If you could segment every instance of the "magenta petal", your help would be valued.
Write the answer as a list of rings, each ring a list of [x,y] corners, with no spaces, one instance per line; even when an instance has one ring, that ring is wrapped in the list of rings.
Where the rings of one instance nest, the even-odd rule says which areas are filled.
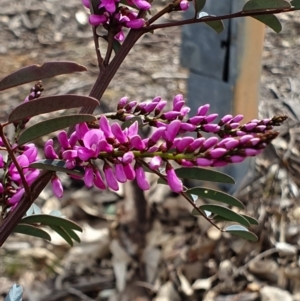
[[[182,182],[177,176],[174,169],[173,168],[170,164],[168,164],[166,169],[167,179],[168,184],[173,191],[178,193],[183,191],[183,186]]]
[[[234,155],[230,157],[230,161],[233,163],[239,163],[245,160],[245,157],[236,155]]]
[[[94,175],[93,168],[90,166],[89,166],[85,168],[84,181],[85,185],[89,188],[91,188],[93,185],[94,179]]]
[[[211,166],[212,166],[213,162],[214,161],[209,159],[203,158],[198,158],[196,161],[198,166],[206,167]]]
[[[111,130],[111,127],[107,118],[103,115],[100,119],[99,126],[100,124],[100,129],[102,130],[106,138],[114,138],[114,136]]]
[[[194,138],[190,137],[186,136],[188,137],[183,137],[177,146],[177,149],[179,153],[182,153],[194,140]]]
[[[69,141],[70,147],[74,147],[78,140],[78,137],[76,132],[73,132],[70,137]]]
[[[205,140],[205,138],[203,137],[195,139],[189,146],[188,145],[187,152],[193,152],[195,151],[202,146]]]
[[[221,157],[227,153],[227,150],[223,148],[218,148],[211,150],[209,153],[211,157],[211,158],[216,159]]]
[[[77,157],[77,152],[78,154],[77,150],[67,150],[63,152],[62,156],[64,160],[71,160]]]
[[[56,197],[61,198],[63,195],[63,188],[62,184],[60,180],[57,176],[56,176],[51,179],[52,190],[53,192]]]
[[[122,162],[126,164],[132,163],[135,157],[134,156],[133,152],[127,152],[123,155],[122,160]]]
[[[85,148],[86,147],[79,147],[77,152],[79,159],[81,159],[83,161],[87,161],[92,158],[95,158],[95,152],[93,150]]]
[[[87,8],[89,9],[90,7],[90,0],[82,0],[83,5]]]
[[[178,133],[179,130],[181,125],[181,121],[179,120],[174,120],[169,124],[165,133],[166,142],[167,141],[172,142],[175,138]]]
[[[105,176],[108,187],[115,191],[119,190],[119,186],[114,174],[113,169],[107,164],[105,164],[103,168],[103,169]]]
[[[90,15],[89,18],[89,23],[94,26],[97,26],[106,22],[107,21],[107,17],[103,15]]]
[[[233,116],[228,114],[229,115],[225,115],[220,121],[220,125],[223,125],[227,123],[232,120]]]
[[[135,0],[133,1],[134,3],[137,7],[138,8],[143,10],[147,10],[151,8],[151,4],[149,2],[142,0]]]
[[[225,145],[224,145],[227,150],[230,150],[237,147],[239,145],[239,141],[234,139],[233,140],[226,142]]]
[[[240,114],[241,115],[237,115],[234,117],[233,118],[231,121],[231,123],[239,123],[244,117],[244,116]]]
[[[162,137],[162,135],[166,130],[166,128],[162,127],[158,128],[157,128],[150,137],[149,139],[149,143],[151,147],[152,146]]]
[[[70,147],[67,134],[65,131],[61,131],[58,135],[57,137],[60,144],[60,145],[65,149],[71,148]]]
[[[115,123],[111,125],[112,132],[114,135],[118,140],[121,144],[127,143],[128,141],[127,137],[124,134],[119,124],[117,123]]]
[[[95,186],[99,188],[100,189],[105,190],[106,188],[105,184],[103,180],[99,170],[95,170],[95,177],[94,182]]]
[[[219,115],[215,113],[213,114],[209,114],[211,115],[206,116],[204,120],[208,123],[210,123],[214,121],[218,116]]]
[[[145,24],[145,20],[141,18],[137,18],[139,19],[131,20],[125,23],[125,24],[128,28],[137,29],[142,28]]]
[[[217,137],[211,137],[209,138],[204,142],[202,147],[204,150],[208,149],[217,144],[219,140],[218,139]]]
[[[173,120],[177,118],[179,115],[180,117],[180,112],[176,111],[169,111],[165,113],[160,117],[163,119],[169,120]]]
[[[81,124],[77,124],[75,127],[76,132],[78,139],[83,139],[84,135],[89,131],[89,129],[86,123],[79,123]]]
[[[139,126],[137,121],[136,121],[131,125],[129,126],[128,131],[128,137],[130,137],[130,138],[139,134],[138,133]]]
[[[46,146],[45,144],[44,153],[46,158],[49,159],[58,159],[58,156],[55,151],[52,145],[48,145]]]
[[[8,198],[8,204],[13,205],[18,204],[25,192],[25,190],[26,189],[22,188],[16,192],[9,200]]]
[[[220,126],[216,124],[206,124],[202,126],[203,130],[207,132],[214,133],[218,132],[220,130]]]
[[[139,135],[137,135],[132,137],[131,138],[130,143],[133,148],[137,150],[144,150],[145,148],[145,144]]]
[[[210,105],[208,104],[205,105],[198,108],[197,115],[201,116],[205,116],[207,113],[210,107]]]
[[[121,163],[117,163],[116,165],[115,163],[115,172],[117,181],[121,183],[125,183],[127,180],[126,174],[125,174],[123,166]]]
[[[124,172],[128,180],[133,180],[135,177],[136,176],[135,171],[131,165],[129,164],[123,164],[123,166]]]
[[[154,170],[158,169],[161,166],[162,162],[162,158],[159,156],[154,156],[149,163],[149,167]]]
[[[146,177],[146,175],[142,166],[138,165],[135,166],[136,174],[136,180],[139,187],[143,190],[148,190],[150,189],[150,185]]]
[[[30,186],[37,178],[39,176],[40,172],[38,169],[34,169],[36,170],[33,170],[28,174],[25,176],[27,184]]]
[[[38,152],[37,148],[33,146],[34,147],[31,147],[24,151],[23,155],[25,155],[28,159],[30,163],[35,162],[37,158]]]

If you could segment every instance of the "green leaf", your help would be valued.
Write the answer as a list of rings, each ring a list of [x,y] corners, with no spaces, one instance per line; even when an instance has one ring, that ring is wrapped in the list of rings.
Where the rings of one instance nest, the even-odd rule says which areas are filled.
[[[125,121],[126,122],[123,122],[121,126],[122,130],[125,130],[123,129],[130,127],[136,120],[138,123],[139,127],[143,126],[143,123],[140,117],[134,117],[130,119]]]
[[[186,191],[187,193],[197,195],[201,197],[210,199],[228,204],[232,206],[235,206],[242,209],[244,208],[244,205],[236,198],[230,195],[223,192],[212,189],[205,188],[201,187],[196,187]]]
[[[198,207],[203,211],[208,211],[214,214],[220,215],[220,216],[224,217],[230,221],[236,222],[241,224],[247,227],[251,226],[250,225],[249,221],[245,218],[239,214],[226,207],[218,205],[202,205]],[[193,209],[192,214],[197,215],[199,215],[199,211],[198,213],[195,209]]]
[[[10,122],[15,122],[21,120],[25,118],[29,118],[34,116],[59,110],[66,109],[75,108],[85,106],[95,106],[99,104],[98,100],[94,98],[86,96],[74,95],[59,95],[57,96],[52,96],[40,98],[22,104],[15,108],[10,114],[8,120]]]
[[[276,16],[270,14],[270,15],[253,16],[253,18],[263,23],[269,27],[277,33],[278,33],[282,30],[282,26],[280,22]]]
[[[21,222],[23,223],[21,224],[40,224],[50,226],[59,226],[76,230],[82,232],[82,228],[79,225],[72,221],[64,218],[59,217],[46,214],[41,214],[37,215],[33,215],[26,217],[22,218]]]
[[[224,29],[224,25],[222,21],[223,20],[217,20],[213,21],[209,21],[205,22],[204,23],[209,26],[213,29],[218,33],[221,33]],[[210,15],[205,12],[201,12],[197,15],[197,19],[201,19],[206,17],[210,17],[212,15]]]
[[[79,243],[81,242],[80,238],[79,237],[72,229],[68,228],[64,228],[64,231],[74,240]]]
[[[24,234],[28,235],[45,239],[51,241],[51,238],[49,234],[43,230],[34,226],[26,224],[23,224],[21,219],[21,223],[18,224],[15,228],[13,232],[18,233]]]
[[[51,119],[46,120],[42,122],[36,124],[24,130],[21,134],[18,140],[18,145],[22,145],[33,140],[37,138],[62,129],[84,122],[92,122],[98,120],[93,115],[85,114],[72,114],[74,115],[63,116]]]
[[[0,91],[7,89],[27,83],[44,79],[52,77],[63,74],[68,74],[72,73],[77,72],[87,71],[86,67],[73,62],[60,61],[62,62],[47,62],[42,65],[33,65],[25,67],[14,72],[4,78],[0,82]]]
[[[244,5],[243,10],[244,11],[267,10],[265,9],[276,9],[289,8],[291,7],[290,3],[284,0],[250,0]]]
[[[255,242],[259,239],[258,238],[255,234],[251,232],[246,228],[242,226],[238,225],[231,225],[224,229],[224,233],[225,232],[235,235],[253,242]]]
[[[258,225],[258,221],[254,218],[250,216],[243,214],[240,215],[242,216],[246,219],[247,219],[250,224],[253,225]]]
[[[291,3],[291,4],[294,8],[298,10],[299,8],[300,10],[300,0],[292,0]]]
[[[73,246],[73,242],[71,238],[67,232],[66,233],[65,229],[59,226],[56,226],[53,225],[49,226],[49,227],[56,232],[71,246]]]
[[[179,178],[188,179],[192,179],[204,181],[217,182],[232,184],[236,183],[235,182],[233,178],[221,172],[203,168],[197,167],[190,167],[192,168],[187,167],[183,167],[175,170],[176,173]]]
[[[194,0],[194,5],[196,14],[198,13],[202,10],[206,3],[206,0]]]
[[[77,165],[74,169],[70,169],[66,168],[66,163],[64,160],[60,160],[45,159],[38,161],[37,161],[29,165],[29,167],[34,168],[45,170],[48,170],[58,172],[63,172],[71,175],[82,176],[84,175],[84,170],[82,167],[78,166]]]

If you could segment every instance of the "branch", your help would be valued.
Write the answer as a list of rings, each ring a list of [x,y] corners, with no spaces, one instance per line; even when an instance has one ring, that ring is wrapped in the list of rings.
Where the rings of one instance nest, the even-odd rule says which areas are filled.
[[[291,8],[271,9],[264,10],[260,10],[242,11],[231,14],[224,15],[218,16],[209,16],[198,19],[193,18],[184,20],[167,23],[150,25],[151,26],[146,27],[148,33],[149,32],[150,32],[157,29],[179,26],[190,24],[194,24],[213,21],[223,20],[251,16],[253,17],[263,15],[277,14],[285,12],[289,12],[297,10],[296,8],[292,7]]]

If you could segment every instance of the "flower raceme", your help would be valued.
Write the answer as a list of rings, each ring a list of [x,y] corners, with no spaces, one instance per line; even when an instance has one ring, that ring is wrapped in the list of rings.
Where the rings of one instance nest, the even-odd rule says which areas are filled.
[[[116,112],[100,116],[96,124],[81,123],[76,126],[74,131],[69,137],[65,131],[61,131],[57,136],[60,147],[59,151],[55,152],[53,139],[49,139],[44,146],[44,154],[47,159],[56,159],[63,160],[67,169],[71,170],[79,166],[83,171],[82,178],[87,188],[95,186],[100,189],[110,188],[115,191],[119,189],[119,184],[127,181],[136,179],[137,183],[141,189],[146,190],[150,188],[145,172],[147,168],[161,176],[168,184],[172,190],[179,193],[185,190],[171,163],[173,162],[186,167],[220,167],[228,164],[241,162],[250,156],[255,156],[261,153],[268,143],[278,135],[272,128],[281,124],[287,118],[283,116],[260,120],[255,119],[245,124],[239,124],[244,119],[242,115],[226,115],[217,122],[218,114],[209,114],[209,104],[199,107],[195,116],[188,117],[190,108],[186,106],[182,95],[176,95],[173,100],[171,110],[165,111],[166,101],[157,96],[151,101],[139,103],[130,101],[125,96],[120,100]],[[6,202],[8,206],[13,206],[18,203],[24,193],[24,186],[15,164],[11,162],[5,162],[1,156],[1,166],[8,166],[5,180],[0,183],[0,193],[6,196]],[[26,180],[29,186],[38,176],[40,171],[30,168],[30,164],[37,161],[37,149],[33,144],[29,144],[15,149],[17,162],[22,169]],[[54,194],[60,198],[63,194],[63,187],[59,178],[56,174],[51,181]],[[152,134],[147,138],[142,138],[139,133],[140,126],[152,126]],[[116,120],[110,123],[109,119]]]

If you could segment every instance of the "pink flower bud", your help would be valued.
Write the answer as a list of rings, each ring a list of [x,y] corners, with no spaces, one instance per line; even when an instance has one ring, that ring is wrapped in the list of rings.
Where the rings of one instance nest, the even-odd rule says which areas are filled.
[[[205,150],[206,150],[212,147],[217,144],[219,140],[218,139],[217,137],[211,137],[207,139],[203,144],[202,149]]]
[[[122,97],[119,101],[119,102],[117,106],[117,110],[123,109],[126,105],[129,99],[128,97]]]
[[[135,157],[133,153],[134,152],[129,151],[130,152],[127,152],[123,155],[122,160],[122,161],[124,164],[128,164],[132,163]]]
[[[95,15],[93,14],[89,16],[89,23],[93,26],[98,26],[102,24],[107,22],[107,16],[103,15]]]
[[[201,116],[205,116],[207,113],[210,107],[210,105],[208,104],[205,105],[198,108],[197,115]]]
[[[211,166],[212,166],[213,162],[213,160],[204,158],[198,158],[196,161],[198,166],[206,167]]]
[[[134,29],[138,29],[143,27],[145,24],[145,20],[141,18],[138,18],[138,19],[127,21],[129,22],[125,22],[126,27]]]
[[[179,116],[180,116],[180,112],[176,111],[171,111],[164,113],[161,117],[162,119],[171,120],[169,121],[174,120]]]
[[[220,130],[220,126],[216,124],[204,124],[206,125],[202,125],[202,129],[207,132],[214,133],[218,132]]]
[[[84,184],[85,182],[86,187],[91,188],[93,186],[94,180],[94,174],[93,167],[89,166],[88,165],[85,169],[84,180]]]
[[[194,140],[194,138],[192,137],[185,136],[187,137],[183,137],[177,146],[177,151],[180,153],[184,152],[184,151]]]
[[[232,120],[233,116],[231,115],[226,115],[220,120],[219,125],[221,126],[227,123]]]
[[[52,190],[53,192],[56,197],[61,198],[63,195],[63,188],[62,184],[60,180],[57,176],[54,176],[51,180]]]
[[[179,120],[173,120],[168,126],[165,133],[164,133],[166,141],[171,142],[175,139],[176,135],[177,135],[181,125],[181,121]]]
[[[167,180],[169,187],[175,192],[179,193],[183,191],[183,186],[182,182],[177,176],[174,169],[173,168],[170,164],[167,164],[166,168]]]
[[[159,156],[154,156],[151,160],[149,164],[150,168],[154,170],[158,169],[161,166],[162,162],[162,158]]]
[[[121,144],[127,143],[128,141],[127,137],[124,134],[119,124],[117,123],[113,123],[111,127],[112,132],[114,135],[118,140]]]
[[[209,155],[212,156],[210,157],[214,159],[219,158],[226,154],[227,152],[227,150],[223,148],[218,148],[211,150],[209,153]]]
[[[180,6],[181,10],[185,11],[186,10],[189,8],[189,2],[187,0],[183,0],[180,2]]]
[[[237,115],[234,117],[233,118],[231,121],[231,123],[237,123],[241,121],[242,119],[243,121],[244,116],[240,114],[238,115]]]
[[[218,114],[211,114],[209,115],[204,119],[206,123],[210,123],[214,121],[218,116]]]
[[[26,189],[22,188],[18,190],[12,197],[8,199],[8,204],[13,206],[14,205],[18,204],[21,199],[23,196],[25,192],[25,190]]]
[[[115,173],[117,181],[121,183],[125,183],[127,180],[126,174],[125,174],[123,166],[121,163],[117,163],[116,165],[115,163]]]
[[[191,117],[188,121],[190,123],[194,125],[199,125],[205,118],[205,116],[193,116],[195,117]]]
[[[95,171],[95,177],[94,182],[95,186],[102,190],[105,190],[106,188],[106,187],[103,180],[99,170],[97,168]]]
[[[117,191],[119,190],[119,186],[114,174],[112,167],[105,163],[103,169],[105,176],[108,187],[115,191]]]
[[[138,164],[135,165],[136,176],[136,180],[139,187],[143,190],[148,190],[150,189],[150,185],[146,177],[146,175],[144,169]]]
[[[112,132],[111,127],[108,120],[105,115],[101,116],[99,123],[100,127],[100,128],[103,132],[106,138],[113,139],[114,139],[114,136]]]
[[[57,137],[60,144],[64,149],[66,149],[70,148],[70,147],[67,134],[66,131],[61,131],[58,135]]]
[[[130,164],[123,164],[123,166],[124,172],[128,180],[130,180],[130,181],[134,179],[136,174],[135,173],[134,169],[133,168]]]

